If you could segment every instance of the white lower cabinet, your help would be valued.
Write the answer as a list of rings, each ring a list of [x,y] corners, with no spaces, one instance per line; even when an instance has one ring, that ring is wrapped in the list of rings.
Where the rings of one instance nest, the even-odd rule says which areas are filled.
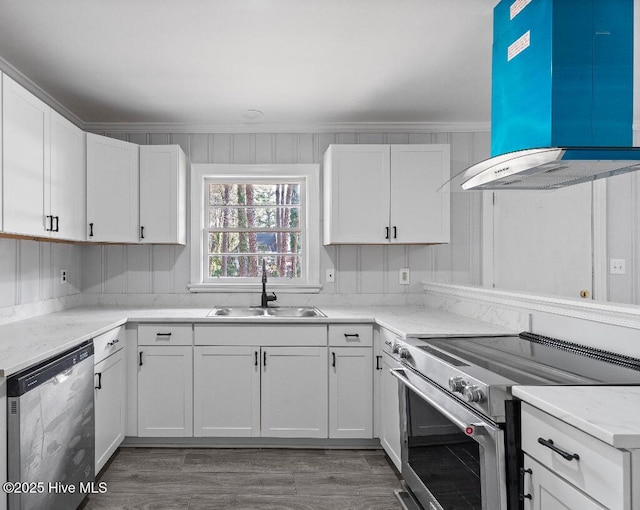
[[[530,457],[524,454],[525,480],[525,510],[606,510],[606,508],[595,501],[569,483]]]
[[[380,357],[376,359],[376,377],[376,388],[377,392],[374,396],[376,406],[377,432],[381,445],[398,470],[401,471],[401,444],[399,398],[399,384],[397,379],[391,375],[390,369],[400,368],[400,364],[390,354],[390,347],[397,335],[384,328],[377,328],[377,347],[376,354]]]
[[[373,327],[367,324],[329,325],[329,438],[355,438],[368,439],[373,438]]]
[[[138,437],[189,437],[193,435],[193,347],[174,345],[167,346],[147,345],[138,345]]]
[[[260,353],[258,347],[246,346],[195,346],[194,351],[194,437],[260,437]]]
[[[126,400],[126,379],[124,351],[124,327],[120,327],[94,338],[94,401],[95,423],[95,466],[96,474],[100,471],[125,438]]]
[[[373,428],[372,351],[370,347],[330,347],[329,356],[329,438],[373,438]]]
[[[543,411],[523,402],[521,410],[522,434],[522,449],[525,455],[523,492],[526,510],[576,510],[615,509],[626,510],[637,507],[632,505],[632,481],[631,452],[616,448]]]
[[[326,347],[262,347],[262,356],[261,434],[264,437],[327,438],[327,351]]]

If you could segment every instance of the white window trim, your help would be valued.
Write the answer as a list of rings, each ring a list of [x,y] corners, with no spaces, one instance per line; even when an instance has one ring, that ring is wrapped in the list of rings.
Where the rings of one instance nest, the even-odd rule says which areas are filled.
[[[297,293],[317,293],[321,288],[319,281],[320,236],[320,168],[317,164],[191,164],[191,243],[190,266],[191,282],[188,286],[190,292],[254,292],[261,289],[261,283],[234,282],[227,280],[220,283],[204,283],[204,265],[202,257],[204,252],[204,239],[202,232],[205,223],[204,190],[205,179],[210,178],[220,179],[225,177],[229,179],[255,177],[259,179],[293,178],[303,180],[306,199],[305,251],[308,255],[302,280],[295,283],[279,282],[273,280],[269,282],[269,291],[275,291]]]

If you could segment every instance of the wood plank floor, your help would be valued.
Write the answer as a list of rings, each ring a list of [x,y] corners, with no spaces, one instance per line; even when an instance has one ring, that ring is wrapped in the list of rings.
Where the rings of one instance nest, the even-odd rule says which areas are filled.
[[[392,492],[400,487],[400,476],[381,450],[260,449],[185,449],[163,448],[121,448],[97,480],[107,483],[107,493],[88,496],[81,507],[85,510],[111,509],[180,510],[397,510],[401,507]]]

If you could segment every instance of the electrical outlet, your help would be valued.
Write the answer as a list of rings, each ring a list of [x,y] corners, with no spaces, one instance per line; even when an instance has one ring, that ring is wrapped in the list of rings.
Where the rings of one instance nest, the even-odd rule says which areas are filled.
[[[326,269],[326,275],[325,280],[327,283],[331,283],[335,282],[335,276],[334,269],[332,268],[328,269]]]
[[[65,283],[67,282],[67,273],[66,269],[61,269],[60,272],[60,283],[64,284]]]
[[[401,268],[399,271],[399,284],[402,285],[409,285],[410,283],[410,269],[408,268]]]
[[[610,259],[610,274],[626,274],[625,259]]]

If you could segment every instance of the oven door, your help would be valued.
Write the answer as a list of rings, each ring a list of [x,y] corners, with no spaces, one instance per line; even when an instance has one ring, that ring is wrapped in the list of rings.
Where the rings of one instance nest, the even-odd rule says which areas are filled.
[[[507,510],[504,450],[504,432],[500,427],[477,414],[441,388],[408,368],[392,369],[392,374],[402,383],[399,387],[400,397],[400,418],[401,424],[402,474],[408,488],[425,510]]]

